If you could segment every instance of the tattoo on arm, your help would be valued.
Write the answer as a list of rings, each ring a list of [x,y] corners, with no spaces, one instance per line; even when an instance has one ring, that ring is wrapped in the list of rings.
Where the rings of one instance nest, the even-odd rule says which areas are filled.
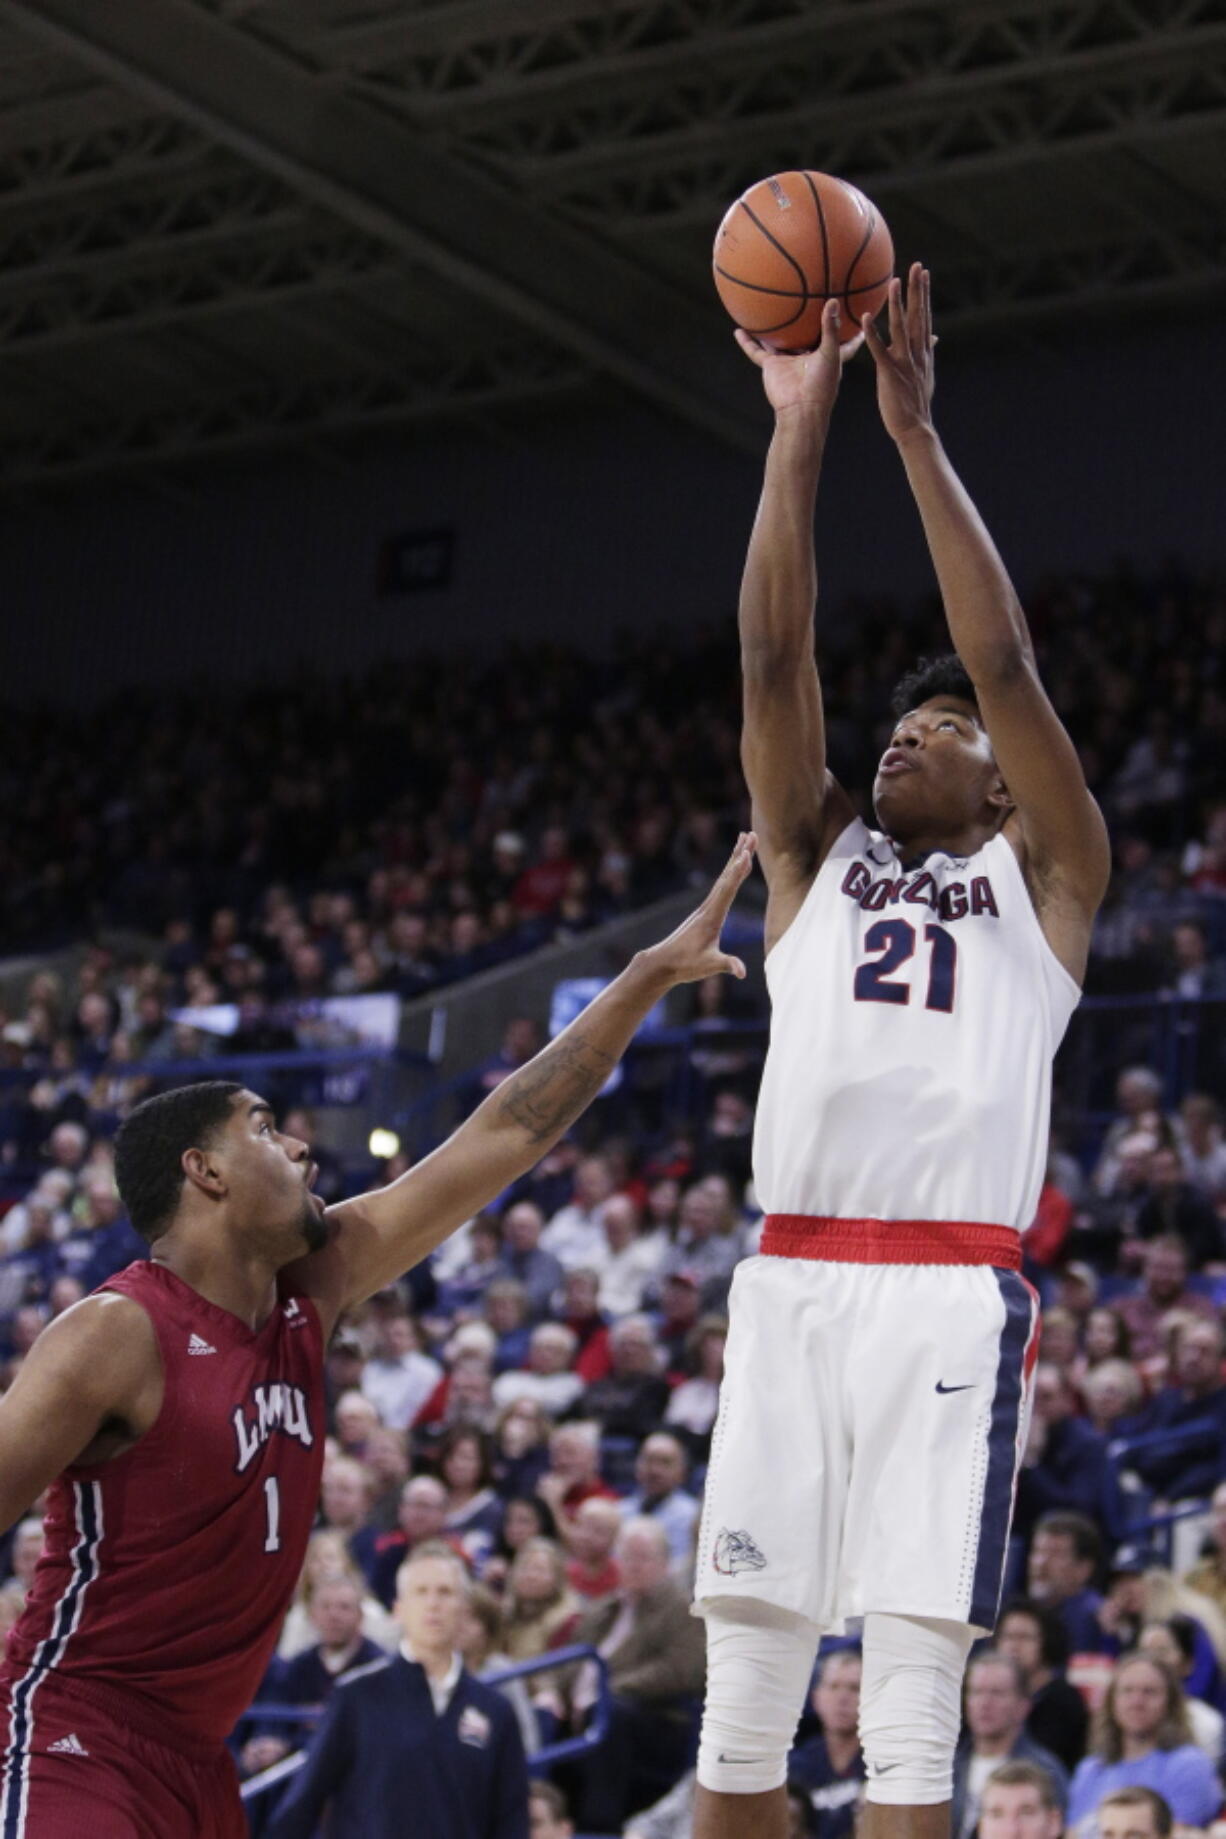
[[[602,1088],[616,1062],[616,1057],[597,1047],[581,1033],[572,1029],[542,1052],[532,1063],[511,1077],[499,1093],[497,1110],[501,1120],[509,1119],[524,1129],[533,1142],[544,1142],[561,1134],[583,1111]]]

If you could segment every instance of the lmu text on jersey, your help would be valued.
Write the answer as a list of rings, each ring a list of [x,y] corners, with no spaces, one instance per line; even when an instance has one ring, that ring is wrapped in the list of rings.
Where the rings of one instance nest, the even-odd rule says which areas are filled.
[[[310,1424],[306,1396],[302,1389],[284,1382],[254,1386],[252,1393],[253,1414],[247,1416],[242,1405],[235,1407],[232,1420],[238,1444],[237,1472],[242,1473],[255,1457],[274,1430],[295,1438],[306,1448],[312,1447],[314,1439]]]
[[[999,919],[999,911],[990,880],[985,876],[974,877],[968,886],[957,880],[940,889],[932,874],[926,871],[899,877],[874,878],[863,862],[855,861],[849,867],[841,885],[841,892],[851,898],[865,911],[878,911],[899,903],[927,906],[947,923],[967,916],[988,915]]]

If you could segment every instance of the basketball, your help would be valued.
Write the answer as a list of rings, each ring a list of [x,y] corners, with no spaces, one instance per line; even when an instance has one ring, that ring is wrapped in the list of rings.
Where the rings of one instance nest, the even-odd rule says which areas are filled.
[[[727,211],[716,234],[713,259],[716,288],[734,322],[776,351],[810,350],[820,341],[822,312],[827,298],[838,297],[842,315],[840,337],[844,342],[857,334],[862,313],[876,314],[884,303],[893,269],[893,243],[887,225],[870,200],[851,183],[821,172],[791,171],[761,180],[749,188]]]

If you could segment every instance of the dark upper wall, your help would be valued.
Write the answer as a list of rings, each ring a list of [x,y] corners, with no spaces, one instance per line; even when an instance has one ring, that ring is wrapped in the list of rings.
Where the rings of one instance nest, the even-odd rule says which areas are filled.
[[[300,462],[219,476],[178,498],[100,487],[59,503],[12,505],[0,512],[5,660],[3,694],[78,699],[131,682],[234,673],[265,675],[305,661],[344,669],[424,645],[494,650],[505,633],[571,635],[588,644],[618,624],[731,617],[760,468],[630,406],[529,427],[499,440],[464,434],[427,438],[335,467]],[[1144,564],[1174,550],[1194,564],[1226,563],[1226,509],[1210,426],[1222,427],[1226,380],[1214,326],[1161,327],[1099,341],[1084,335],[1023,356],[941,354],[939,424],[1021,587],[1049,569],[1101,568],[1123,553]],[[824,616],[834,622],[854,591],[917,595],[931,582],[899,467],[876,418],[868,358],[861,356],[847,380],[828,450],[818,518]],[[375,595],[376,555],[389,531],[449,522],[459,533],[454,583],[444,592],[384,601]]]

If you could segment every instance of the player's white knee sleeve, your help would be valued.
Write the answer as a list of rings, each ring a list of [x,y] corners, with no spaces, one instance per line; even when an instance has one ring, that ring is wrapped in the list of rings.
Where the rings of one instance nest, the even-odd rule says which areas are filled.
[[[786,1778],[786,1763],[810,1681],[820,1631],[802,1617],[754,1602],[725,1599],[706,1608],[707,1646],[707,1685],[697,1767],[698,1782],[708,1790],[737,1794],[762,1793],[781,1786]]]
[[[954,1754],[960,1727],[961,1685],[974,1633],[958,1622],[872,1612],[864,1618],[863,1663],[859,1724],[867,1775],[867,1800],[880,1804],[912,1806],[938,1804],[951,1799]]]

